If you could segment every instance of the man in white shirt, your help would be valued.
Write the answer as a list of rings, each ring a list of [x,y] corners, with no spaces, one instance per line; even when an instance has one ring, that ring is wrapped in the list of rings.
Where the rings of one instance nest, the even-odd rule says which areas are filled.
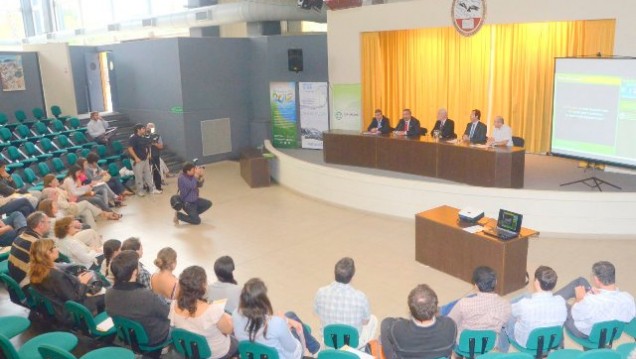
[[[110,128],[107,122],[100,116],[98,112],[91,112],[90,116],[90,120],[87,126],[87,131],[91,138],[100,143],[105,144],[109,144],[111,137],[116,133],[117,127]]]
[[[513,146],[512,135],[512,131],[510,126],[504,124],[504,120],[502,116],[499,115],[494,118],[494,127],[492,132],[492,136],[488,140],[488,145],[493,146]]]
[[[534,294],[521,297],[516,301],[513,300],[511,308],[511,318],[505,326],[500,337],[499,350],[506,353],[510,347],[509,340],[514,340],[524,347],[528,345],[527,341],[531,331],[537,328],[541,328],[557,326],[562,326],[567,317],[567,310],[565,300],[560,296],[553,295],[552,291],[556,285],[558,276],[552,268],[545,266],[539,266],[535,272],[533,284]]]
[[[370,308],[368,300],[364,293],[352,287],[350,282],[355,273],[355,265],[352,258],[346,257],[337,262],[335,268],[335,281],[329,285],[319,289],[314,300],[314,311],[320,318],[322,327],[332,324],[343,324],[351,326],[359,330],[359,347],[364,346],[368,341],[374,337],[377,326],[377,318],[370,314]]]
[[[561,296],[566,300],[575,299],[574,304],[569,309],[568,317],[564,326],[573,334],[582,338],[588,338],[593,325],[600,322],[615,320],[626,322],[630,322],[636,314],[636,307],[633,296],[628,293],[620,291],[615,283],[615,267],[611,262],[601,261],[594,264],[592,268],[592,280],[594,287],[592,287],[588,281],[581,277],[573,281],[560,290],[555,294]]]

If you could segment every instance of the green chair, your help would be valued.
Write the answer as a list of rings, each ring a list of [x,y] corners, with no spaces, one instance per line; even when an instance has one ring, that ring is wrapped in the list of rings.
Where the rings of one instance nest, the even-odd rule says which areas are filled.
[[[67,175],[67,171],[66,167],[63,162],[60,158],[53,158],[51,161],[53,168],[57,174],[56,177],[61,181]]]
[[[99,157],[98,164],[100,166],[118,159],[119,158],[112,158],[107,156],[107,147],[104,145],[100,145],[95,146],[95,150]]]
[[[5,126],[8,122],[8,118],[6,114],[1,112],[0,113],[0,126]]]
[[[30,126],[36,121],[29,121],[25,111],[22,110],[18,110],[14,112],[14,115],[17,121],[22,124],[29,126]]]
[[[352,353],[342,350],[328,349],[324,349],[326,350],[321,350],[318,354],[318,359],[357,359],[358,357],[356,354]]]
[[[10,255],[10,251],[4,251],[6,252],[1,252],[0,255],[0,261],[4,261],[4,260],[8,259],[9,255]]]
[[[51,169],[50,168],[46,162],[39,162],[37,165],[39,173],[42,178],[47,175],[51,173]]]
[[[89,155],[88,154],[92,152],[92,148],[85,148],[81,149],[79,153],[80,153],[81,157],[85,158]]]
[[[338,349],[343,346],[347,345],[354,348],[358,348],[359,344],[359,335],[358,330],[354,327],[348,325],[340,324],[332,324],[324,326],[323,332],[324,344],[331,348]]]
[[[550,353],[547,358],[550,359],[576,359],[580,355],[584,352],[583,351],[575,349],[560,349]]]
[[[91,148],[98,145],[96,142],[90,141],[87,139],[83,132],[77,131],[69,135],[73,138],[74,143],[85,148]]]
[[[85,132],[87,131],[87,127],[82,127],[80,122],[78,118],[74,117],[71,117],[69,121],[69,126],[71,130]]]
[[[15,316],[5,316],[0,318],[0,335],[1,335],[7,338],[11,338],[26,331],[30,327],[30,323],[29,319],[23,317]]]
[[[31,185],[31,189],[41,191],[43,188],[43,184],[38,178],[34,171],[30,168],[25,168],[23,173],[25,182],[26,182]]]
[[[19,151],[18,148],[12,145],[7,147],[7,156],[9,160],[13,163],[18,162],[23,163],[25,167],[27,167],[34,163],[35,163],[39,162],[37,158],[29,158],[24,154]]]
[[[116,140],[111,142],[111,151],[112,155],[105,158],[109,162],[110,162],[122,159],[125,155],[125,149],[123,145],[120,140]]]
[[[44,119],[46,116],[43,110],[44,109],[38,108],[40,107],[36,107],[32,109],[32,113],[35,119],[40,120]]]
[[[66,135],[62,134],[61,134],[56,137],[60,149],[64,149],[68,151],[76,151],[82,148],[82,146],[75,145]]]
[[[39,121],[34,124],[32,131],[38,136],[41,137],[52,137],[56,135],[56,133],[53,133],[49,128],[43,121]]]
[[[526,353],[517,352],[509,353],[504,353],[490,352],[478,357],[481,359],[531,359],[535,358],[531,355]]]
[[[9,270],[8,269],[8,260],[3,260],[1,261],[0,262],[0,274],[8,274]]]
[[[103,338],[116,335],[116,330],[114,326],[107,331],[101,331],[96,328],[98,324],[109,318],[108,314],[105,312],[100,313],[94,317],[91,313],[84,305],[73,301],[67,301],[64,305],[65,310],[68,312],[73,322],[74,328],[76,328],[85,334],[94,338]]]
[[[45,161],[54,156],[52,155],[54,154],[45,153],[38,148],[31,142],[24,142],[23,147],[24,151],[29,158],[35,158],[39,161]]]
[[[18,145],[22,143],[28,141],[25,139],[13,139],[14,134],[8,129],[8,128],[4,127],[0,129],[0,139],[5,143],[7,143],[13,145]]]
[[[55,145],[51,139],[46,137],[41,139],[40,138],[39,144],[42,148],[43,152],[51,154],[55,157],[58,157],[68,152],[67,150],[61,149]]]
[[[274,348],[258,343],[246,340],[244,341],[240,341],[238,346],[240,357],[242,359],[279,359],[278,352]]]
[[[134,353],[128,349],[116,347],[105,347],[91,351],[82,356],[80,359],[134,359],[135,357]],[[39,347],[38,349],[43,359],[77,359],[73,354],[66,350],[60,348],[56,346],[44,344]]]
[[[176,351],[187,359],[200,359],[209,358],[213,355],[205,337],[201,335],[178,328],[173,328],[171,334],[172,342]]]
[[[34,288],[31,286],[29,286],[28,291],[32,299],[33,303],[33,309],[42,314],[46,317],[51,318],[55,318],[55,313],[54,306],[50,299],[46,297]]]
[[[636,340],[636,318],[633,318],[631,322],[627,323],[624,328],[624,332]]]
[[[622,359],[622,355],[614,350],[608,349],[594,349],[585,352],[579,355],[576,359]]]
[[[66,162],[68,166],[71,166],[76,164],[78,158],[77,154],[69,152],[66,156]]]
[[[566,332],[571,339],[587,350],[590,349],[595,349],[612,348],[613,341],[619,339],[622,334],[625,324],[626,323],[615,320],[611,321],[607,321],[594,324],[588,338],[581,338],[574,335],[566,328]]]
[[[38,136],[33,133],[26,125],[22,124],[20,124],[15,128],[14,133],[14,134],[19,140],[35,141],[43,136]]]
[[[74,131],[69,129],[65,126],[61,120],[57,119],[56,119],[51,122],[52,132],[60,134],[74,132]]]
[[[122,163],[127,169],[132,171],[133,170],[133,166],[130,158],[124,158],[122,161]]]
[[[490,351],[495,347],[497,334],[496,332],[489,330],[471,330],[467,329],[462,331],[458,344],[454,350],[456,354],[465,358],[473,359]]]
[[[525,347],[515,341],[511,337],[510,341],[511,345],[521,352],[530,354],[538,359],[543,358],[545,353],[558,348],[563,339],[563,328],[560,326],[554,326],[552,327],[536,328],[530,333]]]
[[[0,274],[0,279],[5,285],[10,295],[12,302],[20,305],[28,309],[32,309],[34,306],[32,299],[28,297],[16,281],[12,278],[6,274]]]
[[[624,358],[627,359],[631,353],[635,350],[636,350],[636,343],[625,343],[620,345],[614,350],[617,352]]]
[[[170,338],[167,339],[164,343],[154,346],[150,346],[148,342],[149,339],[145,330],[142,325],[135,321],[122,317],[112,316],[118,338],[132,349],[136,353],[145,353],[159,351],[171,343]]]
[[[54,105],[50,107],[52,115],[57,119],[61,120],[65,120],[69,118],[71,116],[64,116],[62,115],[62,111],[60,107],[56,105]]]
[[[40,346],[53,344],[57,347],[67,350],[73,350],[77,345],[78,341],[77,337],[72,334],[64,332],[51,332],[39,335],[29,340],[27,340],[18,351],[6,337],[0,335],[0,357],[7,359],[25,359],[42,358],[38,350]]]

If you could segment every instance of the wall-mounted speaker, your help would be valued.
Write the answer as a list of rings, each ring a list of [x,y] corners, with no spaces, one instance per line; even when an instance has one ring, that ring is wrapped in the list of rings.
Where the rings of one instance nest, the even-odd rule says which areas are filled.
[[[288,49],[288,67],[289,71],[298,72],[304,71],[303,70],[303,56],[302,49]]]

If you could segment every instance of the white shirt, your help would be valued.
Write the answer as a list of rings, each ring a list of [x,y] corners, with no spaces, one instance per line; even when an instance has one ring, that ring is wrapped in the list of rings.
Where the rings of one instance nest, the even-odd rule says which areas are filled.
[[[71,236],[67,236],[67,237],[60,239],[57,244],[59,251],[70,259],[72,263],[79,264],[89,268],[95,263],[95,259],[98,253],[76,238]]]
[[[532,330],[539,328],[557,326],[562,326],[567,317],[567,310],[565,300],[560,296],[556,296],[551,292],[538,292],[511,305],[511,314],[516,320],[514,330],[514,336],[516,341],[521,345],[526,346],[529,335]]]
[[[507,140],[506,146],[513,146],[512,137],[512,132],[511,127],[505,124],[504,124],[499,128],[494,127],[493,129],[492,136],[494,139],[496,143]]]
[[[317,293],[314,300],[314,311],[320,318],[322,327],[332,324],[345,324],[357,328],[359,332],[364,322],[370,319],[370,308],[368,300],[364,293],[354,288],[349,284],[345,284],[334,281],[330,285],[320,288]]]
[[[576,328],[584,334],[589,335],[594,324],[600,322],[605,321],[616,320],[624,322],[630,322],[636,316],[636,308],[633,296],[628,293],[617,290],[613,291],[600,289],[598,294],[589,293],[579,302],[572,306],[571,313]]]
[[[87,125],[87,131],[92,138],[95,138],[100,136],[104,134],[109,127],[108,123],[102,119],[94,120],[91,119]]]
[[[196,317],[186,317],[181,315],[176,312],[176,301],[172,301],[169,316],[169,318],[172,326],[186,330],[204,336],[208,343],[212,352],[212,359],[216,358],[220,358],[228,354],[231,340],[229,336],[222,333],[217,325],[219,321],[225,313],[223,307],[218,305],[211,305],[200,315]]]

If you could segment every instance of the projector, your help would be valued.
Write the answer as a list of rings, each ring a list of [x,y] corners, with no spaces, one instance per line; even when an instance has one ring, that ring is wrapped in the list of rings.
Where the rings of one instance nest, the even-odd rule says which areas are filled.
[[[473,223],[477,223],[480,219],[484,217],[484,212],[483,210],[470,207],[467,207],[459,211],[458,216],[459,214],[459,220],[464,222]]]

